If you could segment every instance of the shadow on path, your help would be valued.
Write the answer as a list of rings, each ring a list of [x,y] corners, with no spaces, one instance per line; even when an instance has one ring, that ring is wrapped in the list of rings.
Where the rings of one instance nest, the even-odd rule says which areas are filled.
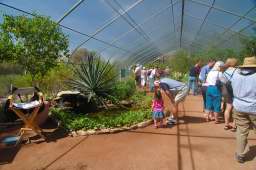
[[[19,145],[15,147],[9,147],[1,149],[0,150],[0,165],[7,164],[11,163],[14,159],[19,150],[20,150],[21,146],[22,145]]]
[[[71,151],[77,147],[78,146],[89,137],[87,136],[85,136],[85,137],[75,144],[69,149],[60,155],[55,159],[48,164],[43,168],[40,170],[44,170],[48,168],[53,164],[69,153]]]
[[[256,156],[256,145],[252,146],[250,146],[250,149],[246,156],[247,158],[246,162],[247,161],[252,161]]]

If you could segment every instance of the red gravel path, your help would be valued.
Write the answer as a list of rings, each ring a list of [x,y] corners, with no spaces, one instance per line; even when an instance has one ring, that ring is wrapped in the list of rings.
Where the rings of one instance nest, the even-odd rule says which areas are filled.
[[[239,164],[234,160],[235,142],[234,133],[223,130],[224,124],[217,125],[212,122],[205,122],[202,117],[201,98],[199,97],[189,96],[184,104],[185,108],[185,112],[179,114],[184,115],[180,118],[182,122],[177,126],[171,128],[159,129],[155,129],[151,126],[141,129],[113,134],[105,135],[74,137],[68,137],[57,139],[53,142],[36,144],[31,144],[23,146],[11,155],[0,149],[0,161],[9,158],[11,162],[6,164],[0,165],[0,170],[39,170],[43,169],[56,170],[172,170],[241,170],[256,170],[256,164],[255,158],[256,154],[256,139],[255,134],[251,133],[249,143],[251,147],[249,161],[243,164]]]

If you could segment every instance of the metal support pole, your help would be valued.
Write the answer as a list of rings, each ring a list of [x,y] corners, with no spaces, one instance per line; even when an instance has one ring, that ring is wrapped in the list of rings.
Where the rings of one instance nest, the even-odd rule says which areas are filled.
[[[181,24],[180,37],[180,47],[181,49],[182,36],[183,32],[183,28],[184,16],[184,10],[185,0],[182,0],[182,11],[181,20]]]

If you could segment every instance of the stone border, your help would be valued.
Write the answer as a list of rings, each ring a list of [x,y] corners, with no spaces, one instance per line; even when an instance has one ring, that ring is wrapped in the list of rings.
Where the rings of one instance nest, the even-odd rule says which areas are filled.
[[[105,134],[109,134],[121,132],[130,130],[134,129],[141,128],[145,127],[153,123],[153,120],[146,120],[148,121],[141,122],[139,123],[128,127],[126,126],[118,128],[111,128],[96,130],[85,130],[71,131],[69,135],[73,137],[81,136],[94,135]]]

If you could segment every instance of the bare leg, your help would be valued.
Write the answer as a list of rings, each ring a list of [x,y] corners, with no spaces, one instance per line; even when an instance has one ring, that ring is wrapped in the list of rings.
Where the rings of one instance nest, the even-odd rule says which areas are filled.
[[[230,116],[232,108],[232,104],[228,104],[227,102],[226,107],[224,114],[225,122],[225,126],[229,126],[230,124]]]
[[[211,120],[211,113],[213,112],[206,110],[205,114],[204,114],[206,121],[207,122]]]
[[[211,121],[215,120],[215,117],[214,112],[210,111],[209,116],[209,117]]]
[[[161,118],[160,121],[160,127],[163,127],[163,118]]]
[[[215,112],[214,111],[215,123],[219,123],[218,114],[219,113]]]
[[[154,127],[157,128],[157,121],[158,120],[154,119]]]

